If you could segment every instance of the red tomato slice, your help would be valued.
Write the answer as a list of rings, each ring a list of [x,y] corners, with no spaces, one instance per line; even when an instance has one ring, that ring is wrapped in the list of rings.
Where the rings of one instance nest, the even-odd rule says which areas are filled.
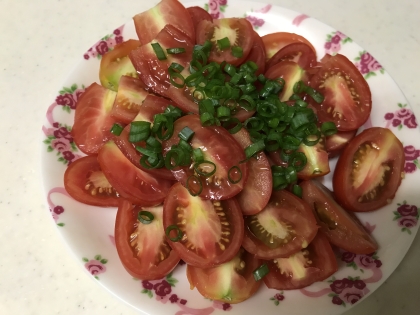
[[[119,122],[126,124],[130,123],[134,119],[138,113],[141,106],[146,97],[149,93],[145,90],[145,86],[141,80],[137,78],[132,77],[123,75],[120,80],[116,97],[111,113],[112,116]]]
[[[112,107],[116,96],[116,92],[107,89],[96,83],[92,83],[85,91],[79,99],[76,105],[75,118],[71,133],[78,148],[86,154],[97,154],[99,150],[105,142],[112,138],[110,130],[115,122],[115,120],[111,115]]]
[[[266,54],[264,44],[262,40],[262,39],[258,33],[254,31],[253,38],[253,45],[247,58],[246,61],[252,61],[256,63],[258,67],[258,70],[256,71],[256,75],[262,74],[265,72]]]
[[[321,61],[321,67],[317,73],[311,78],[310,86],[319,91],[324,96],[324,100],[320,105],[311,99],[310,104],[316,108],[318,118],[321,122],[332,121],[336,124],[338,130],[343,131],[348,131],[357,129],[366,122],[371,112],[372,102],[370,89],[366,81],[360,72],[348,58],[342,55],[338,54],[334,56],[326,55]]]
[[[203,20],[206,20],[210,22],[213,22],[213,18],[212,17],[207,11],[202,8],[197,6],[192,6],[194,7],[188,7],[187,10],[192,20],[194,27],[196,33],[197,31],[197,27],[199,23]]]
[[[109,207],[117,207],[119,199],[115,190],[106,178],[97,160],[97,156],[95,155],[83,157],[70,164],[66,170],[64,176],[64,187],[71,197],[80,202],[94,206]]]
[[[282,77],[285,81],[285,85],[282,91],[280,92],[279,97],[282,102],[288,101],[290,97],[294,94],[293,89],[294,85],[299,81],[303,81],[303,82],[307,83],[307,75],[304,69],[300,67],[297,63],[290,61],[283,61],[276,64],[270,68],[266,71],[265,75],[268,79],[272,79],[274,80]]]
[[[159,43],[166,55],[166,60],[159,60],[151,44],[149,43],[142,46],[131,52],[129,56],[141,79],[142,79],[146,86],[156,93],[164,96],[171,85],[170,78],[168,71],[169,66],[174,62],[180,64],[187,70],[192,57],[192,53],[194,44],[185,34],[175,27],[171,25],[166,25],[156,36],[153,41],[155,43]],[[178,54],[166,54],[166,48],[184,48],[186,52]]]
[[[172,184],[172,181],[165,180],[156,178],[150,174],[143,171],[134,166],[124,155],[118,147],[113,141],[108,141],[101,149],[98,156],[98,160],[103,172],[108,180],[119,194],[122,197],[131,201],[132,203],[143,206],[153,206],[162,203],[168,192]]]
[[[305,43],[298,42],[300,43],[295,43],[289,44],[280,49],[280,50],[271,57],[267,63],[267,69],[282,61],[293,61],[297,63],[301,68],[306,69],[315,66],[317,61],[317,57],[315,52],[312,47]]]
[[[133,50],[140,46],[140,41],[131,39],[119,44],[102,56],[100,65],[99,76],[100,81],[102,86],[112,90],[117,91],[119,84],[121,76],[126,75],[133,77],[137,77],[136,71],[132,63],[128,57],[128,54]]]
[[[336,203],[331,192],[327,188],[317,181],[305,181],[300,184],[303,192],[302,198],[311,206],[316,214],[317,220],[321,230],[327,237],[330,242],[338,247],[350,252],[357,254],[370,254],[376,251],[378,248],[376,241],[368,234],[358,219],[354,215],[349,213]]]
[[[309,179],[317,177],[324,176],[330,173],[329,161],[329,157],[327,152],[325,149],[324,141],[325,140],[321,139],[316,145],[312,146],[308,146],[302,143],[297,151],[304,153],[307,159],[307,163],[303,169],[297,173],[299,179]]]
[[[253,36],[254,32],[251,24],[244,18],[225,18],[223,19],[217,19],[212,22],[204,20],[199,23],[197,27],[196,40],[197,44],[203,44],[209,39],[212,43],[212,49],[210,55],[209,60],[221,63],[224,61],[236,66],[240,65],[247,57],[250,52],[253,45]],[[226,37],[229,39],[230,47],[220,51],[217,41]],[[232,55],[231,47],[235,46],[241,47],[243,51],[242,57],[236,57]]]
[[[174,134],[169,140],[161,142],[165,156],[171,146],[179,143],[179,133],[184,127],[188,127],[195,133],[190,142],[192,148],[201,148],[205,160],[212,162],[216,165],[216,171],[212,176],[207,177],[197,174],[203,188],[200,196],[205,199],[221,200],[230,198],[238,194],[243,188],[246,182],[248,174],[248,169],[246,163],[240,163],[245,160],[245,155],[244,151],[227,130],[222,127],[215,126],[203,127],[198,116],[191,114],[178,119],[174,124]],[[176,167],[172,171],[176,179],[186,186],[187,180],[190,176],[196,174],[193,167]],[[239,169],[240,173],[236,183],[229,181],[229,174],[232,179],[234,176],[233,170]]]
[[[259,288],[262,282],[254,280],[253,271],[259,267],[262,263],[258,259],[241,248],[237,255],[230,261],[216,267],[205,269],[187,265],[187,275],[191,288],[196,287],[200,294],[209,299],[228,303],[232,304],[241,302],[251,297]]]
[[[310,285],[315,282],[325,280],[338,270],[338,265],[333,251],[327,239],[322,233],[318,233],[314,239],[307,248],[303,249],[295,254],[288,258],[278,258],[267,262],[270,272],[263,279],[267,287],[278,290],[288,290],[299,289]]]
[[[244,215],[251,215],[256,214],[263,210],[267,204],[271,196],[272,190],[272,174],[270,164],[264,152],[260,152],[256,158],[252,158],[247,161],[248,173],[248,178],[243,189],[236,197],[239,204]],[[244,127],[239,132],[232,134],[233,138],[240,144],[243,149],[252,144],[249,134]]]
[[[337,200],[346,210],[363,212],[376,210],[390,203],[394,197],[404,175],[405,156],[402,144],[389,129],[378,127],[374,127],[365,130],[350,141],[338,160],[333,178],[333,189]]]
[[[278,33],[273,33],[262,36],[262,39],[265,47],[267,60],[271,59],[279,50],[288,45],[294,43],[303,43],[307,45],[311,48],[314,53],[316,53],[315,49],[309,41],[305,38],[297,34],[293,33],[281,32],[276,32]]]
[[[337,156],[348,144],[355,136],[357,132],[357,128],[356,130],[346,131],[339,131],[335,134],[330,136],[327,136],[325,140],[325,149],[328,153],[328,156],[331,158]]]
[[[157,280],[169,274],[176,266],[180,259],[177,253],[168,245],[163,227],[162,206],[147,208],[143,208],[133,205],[128,200],[121,200],[117,213],[115,227],[115,241],[118,254],[123,265],[129,274],[134,277],[143,280]],[[138,219],[138,215],[140,211],[146,211],[152,214],[154,218],[152,222],[148,224],[141,223]]]
[[[304,248],[306,248],[316,235],[318,228],[316,220],[310,207],[301,199],[289,192],[282,190],[273,193],[269,202],[265,209],[259,213],[245,218],[246,225],[244,238],[242,246],[249,252],[262,259],[274,259],[280,257],[288,257]]]
[[[192,40],[195,38],[195,32],[193,22],[186,8],[178,0],[163,0],[154,7],[148,10],[138,14],[133,17],[134,22],[137,34],[141,43],[144,45],[152,41],[161,30],[168,24],[170,24],[182,31]]]
[[[230,260],[235,256],[239,249],[243,238],[244,228],[242,214],[236,199],[231,199],[220,201],[213,201],[191,196],[187,189],[183,187],[180,183],[176,183],[168,193],[164,203],[163,216],[163,220],[165,232],[169,226],[176,226],[182,232],[182,238],[178,241],[171,241],[169,237],[173,237],[171,233],[168,235],[168,243],[174,250],[178,252],[179,256],[188,264],[202,268],[207,268],[219,265]]]

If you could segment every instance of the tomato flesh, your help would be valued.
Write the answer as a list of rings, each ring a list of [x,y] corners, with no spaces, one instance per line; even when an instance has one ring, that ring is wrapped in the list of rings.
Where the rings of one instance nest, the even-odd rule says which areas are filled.
[[[267,64],[267,69],[282,61],[292,61],[297,63],[301,68],[306,69],[315,66],[317,58],[315,52],[308,44],[304,43],[292,43],[282,48],[275,54],[270,59]]]
[[[389,129],[378,127],[374,127],[365,130],[350,141],[338,160],[333,178],[333,189],[338,202],[347,210],[356,211],[372,211],[388,204],[394,197],[404,175],[405,156],[402,144]]]
[[[183,235],[181,239],[177,241],[170,240],[168,235],[168,243],[180,256],[185,262],[191,265],[203,268],[215,266],[230,260],[235,256],[240,247],[243,236],[243,218],[238,204],[235,199],[230,199],[223,201],[217,201],[205,200],[199,197],[191,196],[189,192],[180,183],[176,183],[170,190],[164,204],[164,215],[163,219],[165,230],[170,226],[176,225]]]
[[[321,139],[316,145],[312,146],[308,146],[302,143],[297,151],[304,153],[307,159],[307,163],[303,169],[297,173],[299,179],[308,179],[327,175],[330,171],[329,162],[329,158],[328,154],[325,149],[324,141]]]
[[[143,280],[156,280],[162,278],[173,270],[176,266],[180,259],[176,251],[173,251],[167,242],[163,227],[162,206],[145,208],[132,205],[128,200],[122,200],[118,208],[115,226],[115,241],[119,257],[124,267],[131,276]],[[148,224],[141,223],[138,219],[138,213],[141,211],[146,211],[153,215],[153,221]]]
[[[350,141],[350,140],[354,138],[357,132],[357,128],[356,130],[348,131],[339,131],[335,134],[330,136],[327,136],[325,140],[325,148],[330,158],[336,156],[347,146]]]

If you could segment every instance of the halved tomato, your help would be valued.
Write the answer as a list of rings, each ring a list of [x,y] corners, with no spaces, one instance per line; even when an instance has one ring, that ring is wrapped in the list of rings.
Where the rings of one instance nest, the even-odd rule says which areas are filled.
[[[365,123],[370,115],[372,104],[371,92],[369,86],[363,76],[351,61],[346,57],[339,54],[332,56],[326,54],[321,61],[321,67],[317,73],[311,78],[310,86],[320,92],[324,97],[323,103],[319,104],[309,98],[311,105],[315,107],[318,117],[321,122],[332,121],[336,124],[338,130],[343,131],[348,131],[357,129]]]
[[[325,149],[328,153],[329,158],[336,156],[347,146],[350,141],[350,140],[354,138],[357,132],[357,128],[356,130],[346,131],[338,131],[337,133],[330,136],[325,137]]]
[[[71,163],[66,170],[64,176],[64,186],[69,195],[76,200],[89,205],[105,207],[114,207],[118,206],[119,198],[115,190],[106,178],[97,160],[97,156],[95,155],[82,157]]]
[[[245,217],[245,233],[242,246],[249,252],[262,259],[274,259],[280,257],[288,257],[304,248],[306,248],[316,235],[318,228],[311,207],[301,199],[289,192],[284,190],[273,192],[270,201],[263,211],[255,215]]]
[[[308,146],[302,143],[297,151],[304,153],[307,159],[307,163],[303,169],[297,173],[299,179],[308,179],[327,175],[330,171],[329,162],[329,157],[327,152],[325,149],[324,139],[320,139],[320,140],[316,145],[312,146]]]
[[[297,63],[301,68],[306,69],[313,67],[317,61],[317,57],[315,51],[308,44],[302,42],[289,44],[280,49],[277,53],[275,53],[271,59],[267,63],[267,69],[282,61],[293,61]]]
[[[196,40],[197,44],[203,45],[208,40],[212,42],[212,47],[209,60],[221,63],[224,61],[236,66],[240,65],[247,57],[250,52],[253,45],[253,27],[247,19],[243,18],[224,18],[222,19],[217,19],[212,22],[204,20],[199,23],[197,27]],[[217,41],[227,37],[229,39],[230,47],[221,50],[218,45]],[[232,47],[238,47],[242,48],[243,53],[241,57],[235,57],[232,53]]]
[[[280,92],[279,97],[282,102],[290,100],[288,99],[292,96],[295,83],[302,81],[306,83],[308,82],[306,71],[302,68],[296,63],[292,61],[282,61],[267,69],[265,75],[269,79],[274,79],[282,78],[286,81],[283,90]]]
[[[250,52],[247,57],[246,61],[250,61],[255,62],[258,67],[257,72],[256,70],[256,75],[262,74],[265,72],[266,66],[265,67],[266,61],[266,54],[264,44],[260,36],[257,32],[254,31],[253,36],[253,44],[251,48]]]
[[[123,75],[119,82],[118,89],[116,97],[111,113],[112,116],[119,122],[126,124],[130,123],[137,115],[142,104],[146,97],[149,93],[144,89],[145,87],[144,83],[140,79]]]
[[[318,232],[314,240],[310,243],[308,247],[287,258],[278,258],[267,262],[270,271],[263,279],[267,287],[278,290],[288,290],[299,289],[310,285],[315,282],[325,280],[338,270],[337,261],[328,239],[323,234]]]
[[[187,189],[183,187],[180,183],[176,183],[170,190],[165,198],[163,212],[163,222],[165,230],[167,234],[169,244],[187,264],[202,268],[207,268],[219,265],[232,259],[236,254],[240,248],[243,237],[244,228],[242,214],[238,204],[234,198],[222,201],[217,201],[205,200],[199,197],[191,196]],[[168,228],[174,228],[171,233]]]
[[[140,46],[140,41],[131,39],[116,45],[114,48],[103,55],[101,60],[99,72],[99,78],[102,86],[112,90],[117,91],[119,84],[121,76],[125,75],[133,77],[137,77],[136,71],[132,63],[128,57],[128,54],[133,50]]]
[[[305,181],[300,184],[303,192],[301,197],[314,209],[320,229],[327,237],[330,242],[338,247],[350,252],[357,254],[370,254],[376,251],[378,248],[376,241],[369,235],[355,215],[349,213],[336,203],[331,192],[326,187],[316,180],[311,181]]]
[[[263,210],[267,204],[271,196],[272,190],[272,174],[270,164],[264,152],[259,152],[255,158],[252,158],[247,161],[248,173],[248,178],[243,189],[236,197],[239,204],[244,215],[253,215]],[[243,149],[252,144],[248,131],[244,128],[241,128],[241,130],[234,134],[232,134],[233,138],[240,144]]]
[[[116,92],[107,89],[96,83],[92,83],[85,91],[79,99],[76,105],[75,118],[71,133],[76,144],[81,151],[86,154],[97,154],[102,145],[114,136],[110,131],[115,121],[111,114],[112,107],[116,96]]]
[[[101,149],[98,155],[98,160],[103,172],[108,180],[118,193],[119,195],[135,204],[142,206],[154,206],[162,203],[168,192],[172,184],[172,181],[157,178],[135,167],[124,155],[118,147],[113,141],[108,141]]]
[[[216,267],[205,269],[187,265],[187,277],[191,287],[192,288],[196,287],[200,294],[209,299],[229,303],[239,303],[251,297],[259,288],[262,282],[254,280],[253,271],[261,266],[261,261],[254,256],[250,254],[243,249],[240,249],[235,257],[231,260]]]
[[[248,174],[248,169],[246,163],[240,163],[245,160],[245,152],[228,131],[222,127],[216,126],[203,127],[197,115],[191,114],[182,117],[174,122],[174,134],[169,140],[161,142],[165,156],[172,146],[179,143],[179,133],[184,127],[188,127],[195,133],[190,142],[193,149],[200,148],[204,155],[204,160],[214,163],[216,169],[214,174],[208,177],[196,171],[193,166],[175,167],[172,171],[176,179],[186,186],[188,178],[193,175],[197,176],[201,183],[202,188],[201,197],[207,199],[221,200],[230,198],[238,194],[243,188],[246,182]]]
[[[212,17],[207,11],[202,8],[197,6],[192,6],[194,7],[188,7],[187,10],[192,20],[194,27],[196,33],[197,31],[197,27],[199,23],[203,20],[207,20],[208,21],[213,22],[213,18]]]
[[[118,254],[122,264],[130,275],[141,280],[157,280],[169,274],[176,266],[180,260],[177,252],[171,249],[166,240],[164,228],[163,230],[162,206],[144,208],[133,205],[128,200],[121,200],[117,212],[115,226],[115,242]],[[141,211],[146,211],[154,216],[153,220],[147,224],[141,222],[138,218]]]
[[[295,43],[303,43],[309,46],[314,53],[316,52],[315,48],[312,45],[307,39],[299,35],[294,33],[280,32],[275,32],[277,33],[272,33],[262,36],[262,40],[265,46],[266,54],[267,61],[273,57],[276,53],[284,47],[290,44]]]
[[[403,146],[399,139],[388,129],[379,127],[374,127],[365,130],[350,141],[338,160],[333,178],[333,189],[337,200],[346,210],[363,212],[375,210],[390,203],[394,197],[404,175],[405,156]]]
[[[144,45],[152,41],[156,36],[166,25],[170,24],[177,28],[186,34],[191,40],[195,40],[195,32],[192,19],[185,7],[177,0],[163,0],[155,6],[147,11],[138,14],[133,17],[134,22],[137,34],[142,45]]]

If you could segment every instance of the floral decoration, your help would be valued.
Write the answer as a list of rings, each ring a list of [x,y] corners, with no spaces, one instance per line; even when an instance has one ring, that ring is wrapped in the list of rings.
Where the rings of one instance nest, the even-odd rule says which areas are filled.
[[[109,261],[106,259],[101,257],[101,255],[96,255],[93,260],[89,260],[88,258],[83,257],[82,259],[85,263],[85,267],[91,275],[92,274],[95,278],[95,279],[99,280],[99,279],[98,275],[106,272],[106,268],[105,264]]]
[[[387,122],[386,127],[387,128],[391,127],[390,126],[398,128],[398,130],[400,130],[405,126],[411,129],[416,128],[417,128],[418,125],[416,121],[416,118],[414,114],[411,110],[407,108],[407,104],[398,103],[398,106],[400,109],[394,112],[390,112],[386,113],[384,117]]]
[[[420,164],[418,159],[420,155],[420,150],[416,149],[414,146],[410,145],[404,147],[405,161],[404,172],[407,174],[413,173],[418,169],[420,168]]]
[[[406,232],[411,235],[411,228],[416,227],[418,222],[419,216],[419,210],[417,206],[408,204],[405,200],[402,204],[398,203],[398,207],[396,211],[393,212],[394,216],[393,220],[398,222],[398,226],[400,226],[402,232]]]
[[[210,0],[204,5],[204,9],[209,12],[213,19],[217,19],[224,18],[224,13],[226,9],[227,5],[227,0]]]
[[[360,300],[363,296],[367,295],[370,291],[367,287],[365,282],[358,277],[353,278],[351,277],[340,279],[336,279],[333,276],[332,280],[329,280],[330,286],[332,292],[327,295],[332,297],[332,303],[338,305],[346,306],[346,303],[354,304]]]
[[[379,259],[376,252],[368,255],[359,255],[345,251],[345,252],[342,253],[341,258],[342,261],[345,262],[347,267],[351,267],[355,270],[359,270],[364,273],[364,269],[380,268],[382,266],[382,262]]]
[[[88,60],[91,58],[96,58],[101,59],[104,54],[111,50],[118,44],[122,43],[124,40],[122,33],[124,26],[124,25],[114,30],[112,34],[108,34],[102,38],[86,52],[83,56],[84,60]]]
[[[52,195],[57,193],[70,197],[66,190],[62,187],[55,187],[48,192],[47,199],[50,211],[51,214],[54,221],[57,225],[57,226],[64,227],[66,223],[60,222],[58,222],[60,218],[60,217],[65,211],[64,207],[61,205],[54,204],[51,198]]]
[[[376,76],[376,73],[379,72],[384,75],[385,71],[383,68],[375,58],[369,53],[365,51],[361,51],[363,52],[359,52],[359,56],[355,58],[356,62],[355,61],[355,66],[358,68],[362,75],[364,75],[365,79],[367,79],[372,76]]]
[[[327,54],[334,55],[338,53],[341,49],[341,45],[345,44],[352,41],[353,40],[341,32],[340,31],[336,31],[326,35],[327,36],[326,41],[324,45],[325,51]]]
[[[280,292],[276,294],[272,297],[269,299],[277,306],[278,306],[282,300],[283,301],[285,298],[284,294],[283,296],[284,291],[280,291]]]

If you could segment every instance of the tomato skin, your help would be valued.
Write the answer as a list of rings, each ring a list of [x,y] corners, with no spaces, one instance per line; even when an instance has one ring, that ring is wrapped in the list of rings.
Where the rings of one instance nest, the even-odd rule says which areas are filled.
[[[302,190],[302,198],[313,208],[321,232],[327,237],[330,242],[338,247],[350,252],[357,254],[370,254],[374,252],[378,249],[378,245],[365,229],[356,216],[348,212],[344,209],[334,200],[333,195],[327,188],[318,181],[313,180],[300,183]]]
[[[291,269],[292,269],[290,273],[286,271],[287,274],[280,272],[280,271],[276,263],[272,260],[266,262],[270,271],[263,279],[264,282],[268,288],[279,290],[290,290],[303,288],[310,285],[315,282],[325,280],[338,270],[338,265],[334,253],[328,240],[323,234],[318,232],[314,239],[304,251],[308,252],[308,258],[311,262],[309,267],[304,267],[305,275],[301,278],[297,277],[293,272],[293,266],[298,264],[297,259],[291,260],[285,260],[285,265],[290,264]],[[300,269],[299,267],[295,269]]]
[[[201,148],[204,154],[204,159],[215,163],[216,167],[216,173],[208,178],[199,175],[203,189],[200,197],[206,199],[221,200],[228,199],[238,194],[243,188],[246,182],[248,174],[248,169],[246,163],[239,163],[245,159],[245,155],[244,151],[233,137],[222,127],[216,126],[202,127],[200,119],[197,115],[192,114],[181,117],[174,124],[174,132],[172,137],[168,140],[162,142],[163,151],[165,156],[172,146],[179,143],[179,133],[183,128],[187,126],[195,132],[190,143],[193,148]],[[175,167],[172,171],[176,179],[185,186],[188,177],[194,174],[194,169],[186,166],[184,167]],[[229,170],[235,166],[239,167],[242,174],[241,179],[236,183],[231,183],[228,178]]]
[[[206,20],[210,22],[213,22],[213,18],[212,17],[207,11],[202,8],[197,6],[192,6],[194,7],[188,7],[187,10],[192,20],[194,27],[194,28],[197,33],[197,27],[201,20]]]
[[[117,213],[115,225],[115,242],[118,254],[122,264],[129,274],[134,277],[143,280],[157,280],[169,274],[176,266],[180,260],[176,251],[170,249],[165,239],[161,215],[162,209],[155,209],[153,212],[155,218],[152,223],[146,225],[139,222],[137,218],[138,213],[142,208],[134,206],[128,201],[121,199]],[[142,250],[136,253],[130,244],[136,223],[139,228],[146,230],[136,237],[144,236],[139,242],[143,242]],[[157,264],[156,259],[163,247],[165,250],[165,259]],[[158,226],[151,226],[158,224],[162,225],[160,231]],[[150,231],[149,235],[146,231]]]
[[[247,57],[246,61],[252,61],[256,63],[258,67],[258,68],[255,74],[258,76],[259,74],[263,74],[265,72],[266,66],[266,54],[264,44],[262,40],[262,39],[258,33],[254,31],[253,38],[253,45]]]
[[[306,247],[313,239],[317,233],[318,229],[315,218],[311,209],[304,201],[288,191],[282,190],[273,192],[270,200],[265,209],[256,215],[256,217],[262,218],[267,215],[271,216],[264,219],[265,222],[269,221],[271,226],[273,226],[274,221],[281,222],[282,230],[287,229],[286,235],[272,235],[281,240],[286,240],[286,243],[279,241],[280,245],[271,248],[267,245],[251,231],[252,216],[244,218],[246,224],[244,237],[242,245],[246,250],[261,259],[274,259],[280,257],[288,257],[293,254]],[[261,224],[256,228],[263,227]],[[278,230],[277,227],[272,229]],[[289,224],[289,227],[284,227]]]
[[[311,79],[310,86],[320,92],[324,96],[324,100],[320,105],[311,99],[309,99],[310,104],[315,108],[320,122],[324,122],[331,121],[335,123],[339,131],[348,131],[357,129],[363,125],[370,116],[372,105],[372,100],[370,88],[363,76],[351,61],[346,57],[339,54],[332,56],[327,54],[321,60],[321,67],[315,75]]]
[[[221,201],[216,201],[204,200],[199,197],[193,197],[189,193],[179,182],[172,186],[165,199],[163,209],[163,222],[165,230],[172,225],[176,225],[180,228],[186,227],[184,232],[185,238],[183,238],[179,241],[172,241],[168,238],[168,243],[179,255],[187,264],[203,268],[209,268],[219,265],[232,259],[236,254],[240,248],[244,233],[244,226],[242,214],[237,201],[233,198]],[[217,207],[223,209],[224,215],[219,217]],[[228,242],[222,242],[224,238],[228,238]],[[199,225],[204,223],[204,228]],[[181,222],[186,219],[186,223]],[[222,234],[227,232],[230,234]]]
[[[111,115],[112,107],[116,96],[115,92],[107,89],[96,83],[92,83],[85,91],[79,99],[76,105],[75,118],[71,133],[76,144],[81,151],[88,155],[93,154],[97,154],[102,145],[114,136],[109,132],[115,122],[115,120]]]
[[[102,171],[95,155],[91,155],[80,158],[69,165],[64,174],[64,187],[71,197],[78,201],[89,205],[105,207],[114,207],[118,206],[119,199],[115,193],[109,194],[100,193],[92,194],[90,190],[86,190],[86,186],[90,176],[94,172],[100,173]]]
[[[261,261],[254,256],[241,249],[235,257],[230,261],[219,266],[206,269],[187,265],[187,277],[191,287],[192,288],[196,287],[200,294],[209,299],[233,304],[241,302],[251,297],[259,288],[263,281],[254,281],[253,271],[261,266]],[[239,265],[241,261],[245,262],[245,266],[242,270]],[[239,273],[237,269],[241,269]]]
[[[272,174],[270,164],[264,152],[259,152],[256,158],[252,158],[247,161],[248,171],[248,178],[243,189],[236,197],[239,204],[244,215],[252,215],[262,211],[270,199],[272,191]],[[233,138],[241,145],[243,149],[252,144],[248,131],[243,127],[239,132],[232,134]]]
[[[137,77],[136,72],[131,62],[128,57],[128,54],[133,50],[140,46],[140,41],[131,39],[116,45],[113,49],[104,54],[101,59],[99,74],[99,78],[102,86],[112,90],[117,91],[119,86],[119,82],[122,75],[127,75],[133,77]]]
[[[341,152],[355,136],[357,132],[357,128],[356,130],[346,131],[339,131],[335,134],[330,136],[325,137],[325,149],[328,153],[329,158],[335,157],[336,156],[340,154]]]
[[[330,173],[329,160],[329,156],[325,148],[324,140],[320,138],[320,140],[316,145],[312,146],[308,146],[302,143],[297,151],[304,153],[307,158],[307,163],[303,169],[297,173],[299,179],[307,180],[313,178],[324,176]]]
[[[162,203],[167,194],[172,184],[172,181],[158,179],[134,166],[124,155],[115,143],[114,141],[108,141],[101,149],[98,155],[98,161],[107,179],[122,197],[129,200],[133,203],[142,206],[154,206]]]
[[[315,51],[308,44],[299,42],[300,43],[295,43],[289,44],[280,49],[278,52],[273,55],[267,63],[267,69],[282,61],[293,61],[297,63],[301,68],[306,69],[310,68],[316,65],[317,57]]]
[[[195,32],[193,22],[185,7],[178,0],[162,0],[154,7],[148,10],[138,14],[133,17],[134,22],[137,34],[142,45],[151,42],[160,31],[168,24],[170,24],[177,28],[186,34],[191,40],[195,38]]]
[[[197,44],[204,44],[206,40],[210,40],[212,43],[212,49],[209,57],[209,61],[214,61],[218,63],[225,61],[235,66],[242,64],[250,52],[253,45],[252,41],[254,32],[252,26],[249,21],[244,18],[225,18],[213,20],[213,23],[203,19],[197,26],[196,39]],[[243,56],[238,58],[233,56],[231,52],[231,48],[228,48],[221,51],[218,47],[217,41],[225,37],[228,37],[230,41],[231,47],[238,46],[243,49]]]
[[[389,129],[378,127],[374,127],[365,130],[351,140],[340,156],[337,163],[333,178],[333,187],[334,193],[339,204],[349,211],[361,212],[372,211],[380,208],[388,204],[394,197],[404,175],[405,158],[403,145],[400,141]],[[360,150],[362,145],[365,145],[363,153]],[[354,170],[354,165],[358,165],[358,170]],[[359,162],[357,164],[353,163],[355,159]],[[357,180],[356,188],[354,179]],[[358,200],[362,198],[362,202]]]
[[[309,41],[305,38],[297,34],[284,32],[278,32],[261,36],[265,47],[267,61],[273,57],[279,50],[288,45],[294,43],[305,43],[311,48],[314,53],[316,53],[315,49]]]

